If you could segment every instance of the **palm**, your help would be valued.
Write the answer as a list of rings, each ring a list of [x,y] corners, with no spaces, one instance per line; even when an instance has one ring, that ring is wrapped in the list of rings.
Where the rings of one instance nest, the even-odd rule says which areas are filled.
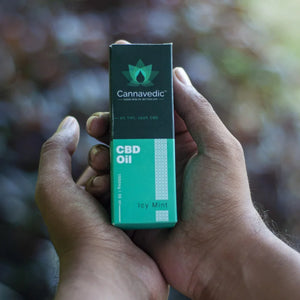
[[[239,199],[243,199],[245,195],[238,195],[238,189],[234,190],[235,195],[228,194],[228,186],[233,186],[241,187],[240,182],[235,182],[238,177],[244,178],[246,174],[242,174],[233,167],[240,158],[227,157],[226,151],[223,149],[216,151],[210,147],[209,153],[198,153],[197,145],[188,131],[184,121],[175,113],[176,153],[177,195],[178,211],[179,221],[173,229],[165,229],[139,230],[128,232],[128,235],[134,243],[144,250],[154,258],[168,282],[179,290],[184,291],[191,288],[192,282],[196,280],[191,277],[194,271],[198,269],[202,269],[201,259],[207,249],[213,248],[207,241],[208,236],[212,241],[217,238],[214,232],[214,228],[223,228],[222,223],[222,216],[225,217],[228,210],[225,203],[230,203],[234,198]],[[223,201],[225,198],[230,196],[230,201]],[[231,173],[238,175],[234,177]],[[92,133],[93,137],[97,135]],[[245,169],[241,170],[245,173]],[[97,127],[101,129],[100,125]]]
[[[235,138],[229,132],[207,101],[192,85],[186,73],[180,68],[175,68],[174,73],[174,82],[175,108],[179,115],[175,114],[177,188],[178,222],[174,228],[170,229],[136,230],[129,235],[133,242],[153,257],[168,282],[177,289],[187,295],[197,295],[201,289],[197,284],[200,275],[202,280],[208,280],[207,267],[216,264],[214,257],[218,257],[218,252],[224,250],[219,245],[225,244],[229,241],[233,245],[231,231],[242,224],[242,216],[252,217],[247,213],[251,199],[242,148]],[[89,130],[91,135],[98,138],[104,135],[104,129],[108,128],[108,115],[105,126],[104,118],[100,119],[94,128]]]
[[[230,232],[230,228],[225,229],[221,224],[230,223],[229,227],[236,226],[236,219],[233,212],[229,217],[232,222],[224,222],[223,217],[228,219],[228,204],[236,199],[246,199],[250,194],[241,195],[238,188],[232,192],[228,192],[228,186],[232,185],[242,187],[238,179],[245,170],[237,171],[234,166],[239,157],[231,157],[222,151],[214,151],[210,149],[210,153],[198,153],[197,147],[181,118],[176,115],[176,145],[177,191],[179,218],[177,225],[171,230],[160,230],[136,231],[133,237],[134,242],[154,257],[167,280],[170,284],[183,291],[194,288],[193,283],[197,279],[192,276],[204,267],[202,261],[208,251],[214,251],[215,245],[211,243]],[[223,228],[221,235],[217,228]],[[247,187],[240,190],[248,191]],[[230,208],[232,213],[236,208]],[[216,182],[221,183],[216,186]]]
[[[157,279],[162,277],[157,273],[158,270],[153,269],[153,262],[151,258],[139,248],[134,246],[132,241],[140,245],[142,249],[147,250],[146,244],[151,243],[151,240],[158,234],[164,234],[168,232],[168,230],[138,230],[127,232],[127,235],[121,230],[117,228],[111,227],[111,231],[117,236],[113,239],[117,241],[122,241],[122,251],[128,253],[132,253],[133,260],[132,264],[137,266],[137,270],[140,263],[135,258],[139,256],[144,257],[143,262],[143,271],[147,270],[147,275],[149,282],[155,282],[159,284]],[[179,211],[181,210],[182,196],[182,184],[185,167],[190,158],[197,152],[197,148],[182,119],[175,113],[175,122],[176,144],[176,158],[177,188],[177,198]],[[104,131],[100,128],[108,128],[107,123],[101,122],[94,132],[99,132]],[[104,195],[102,194],[99,198],[95,195],[104,205]],[[98,172],[88,173],[87,176],[92,176]],[[96,136],[93,131],[90,135]],[[176,253],[170,257],[174,258]],[[105,138],[99,138],[105,141]],[[87,182],[84,179],[82,183]],[[177,227],[180,227],[180,221]],[[99,164],[98,167],[102,167]]]
[[[176,171],[177,193],[177,201],[179,216],[179,222],[171,231],[167,229],[141,230],[134,231],[131,236],[134,242],[151,254],[153,251],[162,253],[162,264],[158,262],[164,273],[166,272],[174,275],[178,278],[167,278],[172,285],[176,285],[176,281],[182,279],[179,279],[180,274],[184,276],[184,273],[177,272],[173,272],[175,265],[175,260],[178,268],[178,255],[177,251],[181,245],[176,245],[176,236],[181,235],[183,231],[183,223],[181,215],[183,200],[183,178],[186,171],[187,163],[192,162],[191,158],[197,153],[197,146],[187,129],[183,120],[175,112],[175,124],[176,146]],[[168,234],[168,247],[166,247],[161,242]],[[189,169],[193,165],[189,164]],[[157,249],[149,249],[154,247]]]

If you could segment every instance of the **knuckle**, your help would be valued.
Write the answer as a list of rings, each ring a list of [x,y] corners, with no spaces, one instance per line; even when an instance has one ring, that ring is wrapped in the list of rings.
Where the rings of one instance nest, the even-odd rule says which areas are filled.
[[[230,134],[231,135],[227,138],[227,142],[224,148],[224,150],[227,155],[228,156],[236,160],[242,160],[244,156],[244,153],[243,148],[241,144],[234,136]]]
[[[205,111],[209,111],[213,112],[213,108],[209,101],[207,101],[207,100],[204,96],[197,92],[196,92],[192,94],[192,99],[195,106],[199,107],[199,106]]]
[[[42,153],[46,153],[51,152],[55,150],[56,150],[61,147],[61,142],[59,138],[60,137],[52,137],[47,140],[47,142],[46,140],[42,146]]]
[[[238,139],[233,136],[232,137],[232,142],[231,140],[232,147],[236,154],[241,154],[243,155],[244,153],[243,148],[241,144]]]
[[[214,143],[210,145],[209,150],[215,152],[217,152],[230,159],[237,160],[242,160],[244,156],[244,153],[243,148],[241,144],[234,136],[229,133],[224,136],[219,137]]]

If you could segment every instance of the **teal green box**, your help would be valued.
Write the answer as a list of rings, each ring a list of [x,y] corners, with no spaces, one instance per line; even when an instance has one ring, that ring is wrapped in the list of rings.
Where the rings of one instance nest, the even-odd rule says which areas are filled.
[[[121,45],[115,44],[110,46],[110,98],[111,120],[111,140],[110,144],[111,166],[111,216],[113,225],[126,229],[158,228],[173,227],[177,221],[176,194],[175,151],[174,126],[174,113],[172,75],[172,44],[131,44]]]

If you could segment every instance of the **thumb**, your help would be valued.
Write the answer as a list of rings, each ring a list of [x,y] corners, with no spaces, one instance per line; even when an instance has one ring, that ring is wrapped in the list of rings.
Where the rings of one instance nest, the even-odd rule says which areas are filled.
[[[73,117],[68,116],[62,121],[57,130],[43,145],[41,151],[39,167],[37,187],[37,197],[36,196],[37,203],[41,210],[43,210],[43,203],[41,203],[43,198],[38,191],[43,191],[43,194],[49,192],[57,190],[62,184],[67,185],[74,184],[71,173],[71,157],[77,146],[79,139],[79,126],[77,120]]]
[[[219,146],[220,142],[224,141],[224,137],[228,137],[230,133],[214,111],[211,105],[193,86],[188,76],[183,68],[178,67],[174,69],[174,88],[175,108],[180,117],[183,119],[189,131],[196,143],[199,149],[203,148],[203,146],[208,147],[212,147]]]
[[[59,255],[61,255],[72,249],[82,244],[82,238],[97,234],[99,226],[108,222],[104,209],[100,208],[93,197],[76,185],[71,174],[71,158],[73,153],[76,149],[79,139],[79,125],[75,118],[71,117],[66,117],[59,126],[57,130],[44,144],[41,151],[38,179],[37,181],[35,198],[44,220],[47,226],[52,241]]]

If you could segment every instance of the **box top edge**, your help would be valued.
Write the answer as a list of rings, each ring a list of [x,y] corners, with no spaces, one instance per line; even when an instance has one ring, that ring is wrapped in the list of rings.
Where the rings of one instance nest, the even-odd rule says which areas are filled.
[[[173,43],[171,42],[167,43],[139,43],[123,44],[112,44],[108,47],[119,46],[158,46],[169,45],[173,45]]]

